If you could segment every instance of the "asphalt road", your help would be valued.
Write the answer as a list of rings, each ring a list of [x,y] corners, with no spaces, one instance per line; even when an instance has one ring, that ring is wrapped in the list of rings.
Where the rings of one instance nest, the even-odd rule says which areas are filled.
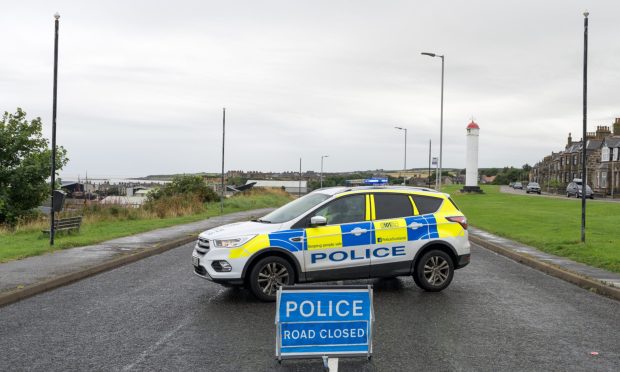
[[[279,366],[274,359],[274,304],[257,303],[246,290],[226,289],[192,275],[190,262],[191,244],[28,299],[0,309],[0,370],[12,371],[25,370],[63,371],[71,370],[140,371],[146,370],[265,371],[300,371],[321,370],[319,361],[285,361]],[[504,370],[587,371],[617,371],[620,365],[620,303],[589,292],[514,262],[478,247],[473,247],[472,264],[456,273],[454,281],[448,289],[437,294],[425,293],[417,288],[410,277],[390,280],[373,280],[375,291],[375,354],[371,362],[361,359],[341,360],[340,371],[435,371],[457,370],[496,371]]]

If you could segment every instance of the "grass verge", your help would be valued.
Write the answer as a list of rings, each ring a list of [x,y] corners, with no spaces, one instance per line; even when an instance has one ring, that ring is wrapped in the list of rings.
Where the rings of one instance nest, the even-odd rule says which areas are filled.
[[[461,186],[450,186],[444,188],[467,216],[471,225],[487,231],[531,246],[543,251],[614,272],[620,272],[620,236],[618,228],[620,224],[620,203],[611,203],[593,200],[588,200],[586,210],[586,244],[580,243],[581,209],[581,199],[560,199],[526,195],[520,195],[501,193],[498,186],[483,186],[484,194],[461,194],[458,190]]]
[[[49,235],[44,235],[41,231],[46,225],[42,223],[37,223],[21,228],[17,231],[0,230],[0,262],[4,262],[38,255],[57,250],[99,243],[108,240],[175,225],[193,222],[220,215],[220,204],[216,203],[207,203],[201,212],[180,216],[161,218],[145,214],[137,214],[121,213],[115,218],[111,218],[109,214],[102,218],[86,218],[79,232],[56,235],[54,247],[49,247]],[[258,192],[254,191],[226,199],[224,205],[224,214],[260,208],[278,207],[288,202],[292,199],[287,193],[276,191]]]

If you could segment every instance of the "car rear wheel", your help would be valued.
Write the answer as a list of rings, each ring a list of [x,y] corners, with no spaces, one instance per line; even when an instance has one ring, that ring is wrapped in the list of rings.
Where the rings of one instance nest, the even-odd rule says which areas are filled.
[[[294,282],[294,272],[292,267],[286,259],[276,256],[270,256],[262,259],[254,265],[250,273],[249,282],[249,286],[251,291],[259,300],[269,302],[275,301],[278,288],[283,285],[292,285]]]
[[[453,261],[447,253],[439,250],[431,250],[423,255],[416,263],[415,270],[413,275],[415,283],[421,288],[426,291],[433,292],[438,292],[446,288],[452,281],[454,273],[454,266]]]

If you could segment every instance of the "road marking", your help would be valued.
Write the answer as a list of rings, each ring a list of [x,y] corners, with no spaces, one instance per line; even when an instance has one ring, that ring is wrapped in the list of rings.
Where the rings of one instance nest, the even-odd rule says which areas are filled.
[[[174,329],[167,333],[162,337],[154,344],[146,350],[140,354],[136,360],[132,363],[124,367],[121,371],[128,371],[132,369],[136,366],[141,363],[161,345],[164,343],[172,336],[182,328],[189,324],[190,318],[188,317],[176,327]]]

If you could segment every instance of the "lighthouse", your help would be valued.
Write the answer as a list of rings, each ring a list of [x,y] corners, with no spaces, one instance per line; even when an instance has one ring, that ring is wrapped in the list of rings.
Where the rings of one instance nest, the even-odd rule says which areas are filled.
[[[478,184],[478,150],[479,134],[480,128],[473,120],[466,126],[466,174],[465,185],[461,192],[482,192]]]

